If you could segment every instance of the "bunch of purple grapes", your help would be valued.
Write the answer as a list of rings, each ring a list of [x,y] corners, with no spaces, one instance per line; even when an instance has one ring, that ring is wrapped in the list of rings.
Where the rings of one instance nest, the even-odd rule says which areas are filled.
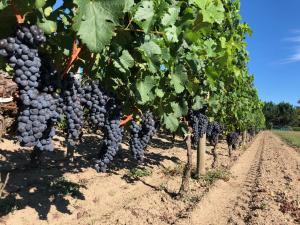
[[[119,151],[123,136],[123,128],[120,127],[121,111],[120,107],[117,105],[114,98],[110,98],[105,106],[105,108],[108,112],[105,117],[104,127],[102,129],[104,136],[102,147],[99,153],[99,160],[96,161],[95,167],[98,172],[106,172],[108,168],[108,166],[114,158],[118,151]]]
[[[219,138],[220,133],[221,135],[222,129],[222,125],[217,122],[211,122],[213,123],[209,123],[207,127],[207,137],[211,145],[214,146],[218,144]]]
[[[202,136],[206,133],[208,124],[208,119],[206,115],[202,114],[200,110],[197,111],[193,110],[189,110],[189,115],[188,113],[189,118],[189,122],[193,130],[192,141],[193,146],[195,149],[198,143],[199,137],[204,137]]]
[[[52,151],[53,147],[51,140],[55,133],[53,125],[57,120],[59,116],[56,109],[56,98],[52,96],[52,93],[46,93],[41,89],[43,81],[43,75],[41,71],[42,64],[38,51],[38,46],[46,41],[46,38],[41,29],[34,25],[32,26],[23,25],[17,29],[16,36],[0,40],[0,55],[8,60],[9,65],[14,69],[14,81],[19,85],[21,103],[20,112],[18,119],[18,139],[23,146],[33,146],[40,151],[47,150]]]
[[[83,107],[81,104],[81,102],[83,91],[81,87],[80,81],[76,79],[74,75],[71,72],[67,77],[67,78],[62,81],[62,90],[61,95],[59,101],[62,115],[63,113],[66,117],[67,127],[67,141],[70,146],[74,147],[79,139],[81,134],[83,125],[84,117]]]
[[[235,132],[232,132],[228,134],[226,138],[228,146],[232,148],[233,149],[237,149],[237,148],[239,144],[239,134]]]
[[[142,163],[144,159],[144,152],[149,144],[151,139],[154,135],[156,131],[155,124],[152,113],[151,112],[147,112],[142,116],[142,120],[141,124],[136,123],[138,122],[132,121],[130,128],[131,134],[129,143],[130,149],[133,154],[134,158],[140,163]]]

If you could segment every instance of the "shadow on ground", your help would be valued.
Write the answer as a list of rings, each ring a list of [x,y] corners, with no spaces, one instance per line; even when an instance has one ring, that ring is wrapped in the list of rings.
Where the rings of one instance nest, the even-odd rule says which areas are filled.
[[[52,152],[44,152],[42,155],[42,164],[37,168],[30,167],[29,163],[30,159],[29,157],[31,150],[27,148],[22,148],[18,151],[12,151],[3,149],[0,142],[0,155],[2,159],[0,162],[0,174],[3,176],[10,172],[10,178],[8,184],[5,189],[5,193],[10,193],[0,200],[0,217],[5,215],[16,208],[16,210],[28,207],[35,209],[38,215],[41,220],[47,220],[47,216],[50,210],[51,206],[55,206],[58,211],[62,213],[71,214],[68,209],[69,201],[65,196],[68,195],[72,197],[84,200],[85,198],[81,191],[84,185],[66,181],[63,177],[65,173],[81,173],[84,169],[93,167],[94,163],[102,144],[100,136],[84,136],[82,142],[77,148],[77,153],[80,155],[75,158],[73,162],[70,162],[65,159],[65,152],[61,147]],[[130,169],[137,166],[128,150],[121,149],[115,158],[113,163],[110,167],[108,174],[118,174],[120,170],[126,168]],[[146,152],[144,164],[150,167],[158,165],[165,160],[171,160],[175,162],[180,160],[176,157],[171,157],[165,156],[151,152]],[[162,141],[160,137],[154,138],[151,146],[161,148],[166,150],[176,146],[183,147],[180,142],[173,143],[169,136],[165,136]],[[7,207],[9,202],[13,207],[9,210]],[[59,140],[54,141],[59,142]]]

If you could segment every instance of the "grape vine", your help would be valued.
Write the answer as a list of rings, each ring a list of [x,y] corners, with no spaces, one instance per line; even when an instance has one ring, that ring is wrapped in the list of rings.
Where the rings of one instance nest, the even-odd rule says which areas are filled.
[[[262,104],[253,83],[253,77],[248,70],[249,57],[245,41],[247,35],[251,34],[251,28],[241,20],[239,1],[224,0],[208,1],[206,5],[196,1],[186,1],[180,0],[168,1],[138,0],[134,1],[122,0],[100,1],[62,1],[61,5],[54,6],[54,1],[46,1],[38,6],[29,0],[22,0],[22,4],[17,2],[13,4],[14,12],[10,11],[11,1],[4,1],[0,7],[0,22],[1,28],[0,56],[6,59],[7,64],[0,63],[1,68],[13,72],[13,77],[19,87],[20,101],[18,124],[18,139],[22,145],[34,147],[34,153],[44,150],[53,150],[51,140],[55,133],[55,127],[62,115],[66,114],[67,124],[66,139],[69,144],[75,148],[82,132],[83,123],[86,119],[95,130],[101,130],[103,134],[103,145],[95,164],[98,171],[106,171],[119,150],[126,123],[139,114],[144,114],[140,122],[132,121],[130,128],[130,148],[136,160],[143,161],[145,150],[155,132],[153,117],[161,130],[167,130],[173,133],[181,131],[187,132],[186,123],[193,128],[192,142],[194,147],[205,132],[212,143],[216,144],[221,128],[216,124],[208,127],[208,117],[223,124],[225,133],[239,128],[242,132],[254,125],[255,129],[264,128],[264,117],[262,113]],[[72,74],[77,72],[80,67],[84,72],[81,83],[77,83]],[[125,117],[129,119],[124,123],[119,120]],[[201,110],[204,106],[208,106],[205,113]],[[6,16],[15,12],[11,19]]]

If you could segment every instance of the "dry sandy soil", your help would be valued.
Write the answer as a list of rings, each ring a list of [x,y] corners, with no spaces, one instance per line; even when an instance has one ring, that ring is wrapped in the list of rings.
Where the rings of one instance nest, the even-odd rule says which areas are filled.
[[[65,149],[62,145],[62,139],[58,137],[55,142],[57,151],[43,155],[43,164],[37,169],[33,169],[26,166],[29,160],[29,150],[20,147],[11,140],[6,139],[0,145],[0,172],[4,173],[10,171],[10,180],[5,192],[15,194],[17,209],[13,212],[0,216],[0,224],[13,225],[41,225],[46,224],[61,225],[71,225],[75,224],[86,225],[126,224],[130,225],[151,224],[159,225],[170,224],[197,224],[201,225],[244,224],[270,224],[275,225],[300,224],[300,154],[286,145],[276,136],[268,131],[259,134],[246,150],[234,151],[233,157],[229,159],[226,144],[222,142],[218,148],[218,168],[225,170],[230,170],[230,179],[225,181],[220,180],[209,186],[202,181],[191,180],[191,196],[183,201],[174,199],[175,194],[179,189],[181,182],[180,174],[170,172],[186,161],[186,153],[183,143],[178,140],[173,147],[168,136],[155,138],[146,155],[146,165],[152,173],[148,176],[134,179],[128,173],[129,169],[135,167],[125,144],[111,170],[106,174],[98,174],[91,168],[92,160],[96,155],[100,145],[99,138],[92,136],[85,136],[84,142],[79,146],[77,156],[73,163],[69,163],[64,160]],[[58,194],[49,187],[49,183],[59,177],[63,177],[81,186],[76,196],[66,196]],[[205,166],[210,169],[212,161],[209,147]]]

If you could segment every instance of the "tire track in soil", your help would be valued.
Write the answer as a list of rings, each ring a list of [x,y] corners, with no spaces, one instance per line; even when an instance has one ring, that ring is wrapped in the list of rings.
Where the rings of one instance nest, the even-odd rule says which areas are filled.
[[[257,179],[259,168],[261,164],[261,156],[263,151],[264,145],[265,133],[261,133],[254,141],[250,147],[246,151],[237,161],[230,171],[233,177],[228,182],[218,181],[203,199],[195,208],[193,212],[189,215],[187,219],[180,220],[175,224],[181,225],[185,224],[194,225],[218,225],[227,224],[233,210],[236,206],[236,199],[241,198],[246,198],[243,200],[250,202],[251,194],[247,193],[247,195],[240,195],[243,191],[244,193],[251,189],[252,183]],[[249,207],[247,203],[243,205],[245,209]]]
[[[178,222],[177,224],[202,225],[223,225],[227,224],[232,225],[293,225],[300,224],[300,154],[293,148],[288,146],[284,143],[274,134],[270,132],[263,132],[252,145],[236,163],[231,170],[233,177],[227,184],[221,181],[217,182],[200,204],[190,213],[189,218]]]
[[[260,192],[259,183],[259,179],[261,176],[261,169],[263,161],[263,152],[265,148],[265,137],[262,141],[261,146],[258,150],[255,156],[255,160],[251,166],[246,179],[242,188],[241,192],[237,198],[237,199],[232,210],[232,214],[228,220],[228,224],[233,225],[251,224],[250,221],[253,215],[254,211],[257,207],[255,197],[256,199],[256,192]]]

